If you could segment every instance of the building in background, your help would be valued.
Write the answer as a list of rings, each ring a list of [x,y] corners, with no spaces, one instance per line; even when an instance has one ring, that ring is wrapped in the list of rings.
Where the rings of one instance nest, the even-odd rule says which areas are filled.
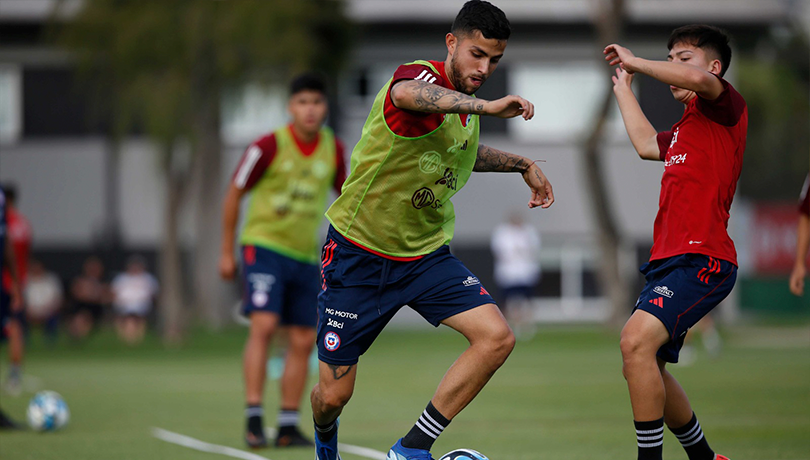
[[[161,237],[166,191],[159,177],[158,151],[142,136],[132,135],[122,143],[119,156],[110,156],[106,120],[94,111],[90,90],[81,86],[70,55],[47,44],[45,35],[56,0],[5,0],[0,3],[0,182],[14,180],[24,198],[19,206],[38,230],[33,253],[66,280],[77,274],[87,254],[105,253],[105,262],[114,271],[123,268],[126,253],[139,252],[153,262]],[[595,229],[581,170],[581,143],[595,113],[600,91],[608,84],[600,58],[603,44],[595,44],[592,20],[597,0],[496,0],[513,23],[513,35],[499,69],[476,96],[519,94],[534,102],[538,110],[533,121],[484,120],[481,140],[528,157],[547,161],[543,168],[553,179],[558,204],[548,210],[525,210],[524,217],[543,234],[543,280],[540,301],[555,320],[606,320],[608,313],[597,289],[594,273]],[[347,0],[348,15],[358,24],[353,53],[340,76],[331,123],[350,148],[356,141],[375,94],[398,65],[419,57],[444,58],[446,51],[435,38],[449,31],[449,20],[463,1],[442,2],[430,1]],[[666,40],[672,28],[699,19],[728,29],[737,41],[728,78],[736,83],[742,53],[755,53],[762,41],[779,40],[780,31],[798,19],[810,24],[810,2],[779,0],[627,0],[628,22],[624,41],[646,58],[664,58]],[[639,194],[636,190],[656,190],[662,171],[661,164],[637,161],[615,110],[604,144],[607,180],[620,227],[627,241],[624,266],[631,276],[648,254],[658,193]],[[522,184],[503,176],[482,174],[453,200],[458,212],[453,251],[489,286],[492,261],[487,242],[499,219],[481,212],[506,195],[514,198],[513,208],[529,200]],[[223,184],[249,141],[286,120],[284,88],[254,84],[235,89],[222,100]],[[771,204],[753,203],[744,199],[735,199],[730,230],[740,253],[740,303],[756,308],[761,302],[746,300],[767,298],[770,287],[788,274],[771,270],[760,249],[764,246],[761,215],[775,209]],[[681,117],[679,103],[649,105],[654,101],[667,101],[668,88],[653,81],[638,79],[638,93],[642,107],[658,130],[665,130]],[[193,209],[183,214],[183,241],[194,241]],[[69,20],[82,1],[68,1],[57,20]],[[807,301],[793,299],[787,308],[805,308]],[[791,205],[796,185],[790,185],[785,199]]]

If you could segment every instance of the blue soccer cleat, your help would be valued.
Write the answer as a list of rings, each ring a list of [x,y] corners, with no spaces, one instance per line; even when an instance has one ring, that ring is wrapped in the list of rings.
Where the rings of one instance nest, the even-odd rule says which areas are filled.
[[[411,448],[404,447],[401,443],[402,439],[400,438],[389,451],[387,456],[387,460],[434,460],[428,450]]]
[[[339,417],[335,422],[335,432],[331,439],[327,442],[322,441],[318,435],[316,426],[315,441],[316,453],[315,460],[342,460],[338,452],[337,429],[339,426]]]

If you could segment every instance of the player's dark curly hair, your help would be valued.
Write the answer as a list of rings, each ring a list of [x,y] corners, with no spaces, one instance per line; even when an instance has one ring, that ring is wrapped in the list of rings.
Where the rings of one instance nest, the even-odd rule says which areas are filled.
[[[671,34],[667,46],[670,51],[676,44],[685,43],[715,53],[721,63],[721,77],[725,74],[730,64],[732,52],[729,43],[730,39],[728,34],[723,30],[714,26],[699,24],[693,24],[680,27],[675,29]]]
[[[478,29],[486,39],[508,40],[511,33],[511,29],[510,24],[503,11],[497,7],[486,1],[480,0],[471,0],[465,3],[454,20],[451,31],[455,36],[471,34]]]
[[[307,72],[297,76],[290,82],[290,96],[297,94],[299,92],[307,90],[312,91],[316,91],[326,95],[326,84],[324,79],[320,74],[313,72]]]

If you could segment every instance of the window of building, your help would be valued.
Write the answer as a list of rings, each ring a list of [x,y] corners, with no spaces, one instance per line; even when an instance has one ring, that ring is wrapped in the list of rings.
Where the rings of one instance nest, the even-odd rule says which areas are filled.
[[[19,140],[22,130],[22,96],[21,73],[19,67],[12,65],[0,65],[0,143],[6,144],[16,142]]]
[[[566,143],[578,140],[590,129],[603,94],[608,84],[606,73],[597,62],[581,62],[530,64],[514,64],[508,76],[509,93],[520,95],[535,104],[535,116],[529,123],[520,118],[508,119],[509,133],[519,140],[529,142],[555,142]],[[620,133],[624,130],[617,104],[611,110],[607,131],[608,134]]]

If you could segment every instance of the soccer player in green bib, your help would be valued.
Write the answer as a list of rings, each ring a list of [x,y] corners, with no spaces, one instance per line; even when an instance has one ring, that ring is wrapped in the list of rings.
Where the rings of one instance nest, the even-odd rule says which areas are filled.
[[[316,304],[320,287],[318,261],[320,238],[318,233],[330,187],[339,192],[345,177],[343,147],[328,127],[323,126],[328,110],[324,81],[315,74],[304,74],[292,80],[288,108],[292,120],[290,124],[256,140],[246,150],[229,186],[224,202],[222,250],[219,269],[222,278],[231,279],[235,276],[234,238],[241,198],[250,191],[250,202],[241,235],[244,292],[243,313],[250,317],[250,329],[244,352],[243,365],[246,395],[246,443],[253,448],[267,445],[264,433],[262,399],[266,375],[268,350],[272,338],[279,325],[287,328],[288,348],[282,377],[278,435],[275,441],[277,447],[313,445],[298,430],[298,410],[306,382],[309,357],[315,344]]]
[[[471,96],[495,70],[505,51],[511,25],[501,10],[486,1],[471,0],[462,7],[445,39],[448,51],[445,61],[417,61],[400,66],[376,97],[351,160],[351,172],[339,196],[326,213],[331,225],[321,256],[322,287],[318,299],[318,329],[319,381],[311,395],[316,435],[316,460],[338,460],[338,417],[353,393],[358,360],[401,306],[408,305],[435,326],[443,323],[464,335],[471,344],[446,373],[434,395],[410,431],[390,449],[388,460],[429,459],[431,445],[456,415],[473,399],[513,350],[515,337],[488,292],[468,269],[450,253],[448,245],[453,236],[455,217],[450,199],[467,181],[473,172],[513,172],[521,174],[531,192],[529,207],[549,207],[553,201],[552,187],[540,169],[532,160],[479,144],[479,115],[531,119],[535,111],[532,103],[516,95],[490,101]]]

